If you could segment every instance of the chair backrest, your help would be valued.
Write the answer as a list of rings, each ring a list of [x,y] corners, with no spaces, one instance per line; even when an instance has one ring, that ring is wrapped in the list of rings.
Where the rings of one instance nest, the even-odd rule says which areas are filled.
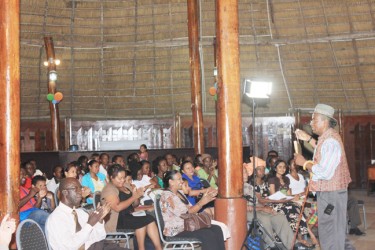
[[[204,188],[209,188],[210,187],[210,183],[205,179],[200,178],[200,181]]]
[[[97,204],[100,203],[101,195],[101,193],[102,192],[98,191],[94,193],[93,198],[93,206],[94,210],[96,210]]]
[[[16,232],[16,241],[18,249],[23,250],[36,250],[34,249],[43,250],[48,250],[48,244],[45,236],[42,229],[41,228],[35,221],[30,219],[25,219],[27,220],[22,221],[19,225]]]
[[[164,229],[164,221],[162,215],[160,203],[160,196],[159,194],[155,196],[154,204],[154,208],[156,217],[157,224],[159,232],[159,234],[163,241],[164,241],[164,237],[163,233]]]
[[[59,204],[59,187],[57,187],[54,193],[54,196],[56,208]]]

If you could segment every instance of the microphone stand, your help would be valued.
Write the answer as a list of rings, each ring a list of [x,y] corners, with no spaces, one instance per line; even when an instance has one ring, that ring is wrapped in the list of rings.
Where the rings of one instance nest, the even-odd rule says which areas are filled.
[[[257,153],[255,142],[255,134],[256,130],[255,123],[255,113],[256,105],[255,100],[256,99],[252,98],[252,123],[253,127],[252,131],[253,135],[252,142],[253,156],[252,160],[253,166],[253,179],[252,177],[253,185],[253,191],[252,198],[245,197],[248,201],[252,202],[253,208],[253,218],[244,241],[243,246],[247,249],[256,249],[258,248],[248,248],[250,247],[246,244],[249,236],[251,235],[254,240],[257,236],[262,240],[263,240],[259,230],[259,228],[262,228],[262,232],[268,236],[272,240],[275,242],[272,237],[266,230],[258,220],[257,218],[256,205],[256,194],[255,190],[256,180],[256,164],[255,157]],[[263,249],[261,248],[262,244],[260,245],[258,249]],[[275,243],[275,247],[279,248]]]

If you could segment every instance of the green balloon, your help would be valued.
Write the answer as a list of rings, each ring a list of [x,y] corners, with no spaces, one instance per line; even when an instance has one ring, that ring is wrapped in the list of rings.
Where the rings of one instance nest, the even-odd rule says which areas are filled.
[[[54,94],[50,93],[47,95],[47,100],[50,101],[52,101],[54,98]]]

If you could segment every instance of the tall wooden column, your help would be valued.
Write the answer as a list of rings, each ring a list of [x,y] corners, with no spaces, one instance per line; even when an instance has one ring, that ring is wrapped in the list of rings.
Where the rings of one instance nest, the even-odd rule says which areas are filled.
[[[188,25],[189,47],[190,64],[191,86],[191,105],[193,120],[194,142],[194,148],[195,154],[204,154],[204,138],[203,127],[202,102],[201,79],[201,67],[199,53],[199,7],[198,0],[187,0],[188,12]]]
[[[242,198],[243,192],[242,164],[243,160],[242,149],[242,126],[240,102],[239,45],[238,28],[238,0],[216,0],[216,25],[217,47],[218,84],[217,121],[217,128],[219,179],[219,197],[216,201],[215,206],[215,216],[218,220],[227,224],[231,232],[231,237],[227,243],[227,249],[240,249],[246,234],[246,201]]]
[[[52,142],[52,146],[54,151],[58,151],[59,150],[60,142],[60,126],[59,111],[58,104],[54,104],[51,102],[49,102],[50,114],[51,120]],[[52,71],[56,71],[55,56],[54,46],[52,37],[44,37],[46,52],[48,64],[48,73]],[[55,94],[56,90],[56,80],[51,80],[49,76],[48,77],[48,93],[50,93]]]
[[[0,4],[0,90],[0,157],[1,161],[0,168],[0,215],[1,219],[7,213],[12,213],[12,217],[18,219],[20,168],[20,83],[19,38],[19,0],[2,0]]]

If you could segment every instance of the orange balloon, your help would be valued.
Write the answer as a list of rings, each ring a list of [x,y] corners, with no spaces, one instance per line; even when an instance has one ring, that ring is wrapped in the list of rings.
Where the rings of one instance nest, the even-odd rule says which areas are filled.
[[[210,87],[209,92],[210,95],[213,96],[215,95],[217,91],[215,87]]]
[[[60,92],[56,92],[54,96],[54,100],[59,101],[61,101],[63,98],[63,94]]]

